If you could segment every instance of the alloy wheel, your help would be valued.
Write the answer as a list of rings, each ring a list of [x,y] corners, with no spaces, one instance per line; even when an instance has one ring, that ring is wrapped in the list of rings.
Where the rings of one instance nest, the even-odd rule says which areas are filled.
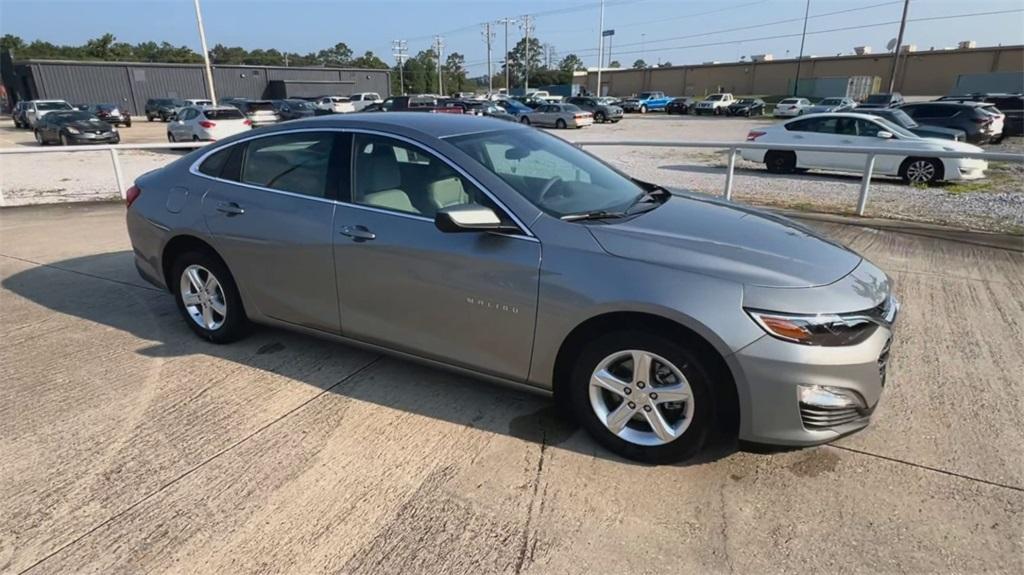
[[[223,325],[227,317],[227,307],[225,295],[222,286],[215,276],[205,267],[193,264],[186,267],[181,276],[180,285],[180,292],[182,301],[189,316],[195,323],[206,330],[215,331]]]
[[[928,183],[934,180],[936,175],[936,169],[933,163],[928,160],[917,160],[908,165],[906,173],[908,180],[912,183]]]
[[[694,416],[694,394],[688,381],[679,368],[661,356],[643,350],[622,350],[609,355],[599,363],[592,373],[589,384],[590,404],[599,421],[618,438],[637,445],[657,446],[669,443],[680,437],[690,425]]]

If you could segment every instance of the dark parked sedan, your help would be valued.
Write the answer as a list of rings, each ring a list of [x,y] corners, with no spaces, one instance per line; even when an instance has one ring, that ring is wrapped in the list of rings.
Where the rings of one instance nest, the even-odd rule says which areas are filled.
[[[104,103],[88,106],[86,111],[90,112],[98,118],[112,125],[122,125],[126,127],[131,127],[131,116],[123,111],[115,104]]]
[[[863,109],[856,112],[878,116],[906,129],[917,136],[928,138],[946,139],[956,141],[966,141],[966,133],[962,130],[937,126],[919,124],[903,111],[899,109]]]
[[[91,113],[80,111],[69,112],[54,112],[46,115],[39,119],[34,130],[36,141],[41,145],[53,143],[63,145],[102,144],[119,144],[120,138],[116,128],[98,118]]]
[[[674,99],[667,104],[665,110],[667,114],[689,114],[691,113],[696,102],[696,99],[691,97],[680,97]]]
[[[603,103],[599,98],[593,97],[575,97],[567,99],[566,103],[575,105],[580,108],[593,114],[595,123],[603,123],[607,122],[616,123],[622,119],[623,115],[623,109],[618,106]]]
[[[997,118],[983,109],[986,104],[975,102],[927,102],[906,104],[899,108],[920,124],[932,125],[962,130],[966,133],[967,141],[971,143],[987,143],[996,139],[1002,135],[1002,121],[996,122]]]
[[[765,110],[765,102],[760,99],[745,98],[737,101],[726,108],[726,114],[732,116],[745,116],[747,117],[763,115]]]
[[[281,121],[285,121],[309,117],[316,115],[314,106],[308,101],[297,99],[287,99],[283,100],[272,100],[273,109],[279,114]]]

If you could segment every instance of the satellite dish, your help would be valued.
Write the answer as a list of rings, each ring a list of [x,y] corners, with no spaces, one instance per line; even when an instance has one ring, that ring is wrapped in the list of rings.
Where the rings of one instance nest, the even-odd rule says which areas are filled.
[[[893,51],[895,49],[897,42],[897,38],[893,38],[888,41],[886,45],[886,49],[889,51]]]

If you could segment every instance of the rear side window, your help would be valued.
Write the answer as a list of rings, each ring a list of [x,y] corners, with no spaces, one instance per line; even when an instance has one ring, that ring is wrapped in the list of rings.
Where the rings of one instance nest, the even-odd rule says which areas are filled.
[[[232,151],[232,147],[228,147],[214,153],[205,160],[199,167],[199,171],[204,174],[213,177],[221,177],[223,169]]]
[[[322,198],[327,196],[328,168],[334,141],[334,134],[330,132],[305,132],[266,137],[250,141],[241,168],[241,182],[249,184],[309,196]]]

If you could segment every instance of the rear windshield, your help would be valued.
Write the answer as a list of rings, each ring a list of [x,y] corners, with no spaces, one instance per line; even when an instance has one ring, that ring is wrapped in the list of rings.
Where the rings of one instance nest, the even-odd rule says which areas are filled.
[[[112,104],[99,104],[95,107],[99,110],[108,111],[116,109],[116,106]]]
[[[576,112],[583,111],[578,106],[571,104],[566,104],[562,105],[562,110],[568,112]]]
[[[867,103],[887,103],[891,101],[891,96],[888,94],[876,94],[868,97],[865,101]]]
[[[754,104],[756,100],[752,99],[742,99],[737,102],[740,104]]]
[[[780,104],[795,104],[799,102],[799,101],[800,100],[791,98],[789,99],[785,99],[780,102]]]
[[[244,116],[239,109],[214,109],[212,110],[204,110],[203,113],[207,119],[214,120],[223,120],[244,119]]]
[[[69,104],[64,102],[39,102],[36,106],[38,110],[48,111],[59,110],[71,110],[75,109]]]
[[[988,101],[994,104],[1002,111],[1011,110],[1020,110],[1024,109],[1024,97],[1018,96],[1012,96],[1010,97],[993,97],[988,99]]]
[[[819,103],[819,105],[824,105],[829,106],[836,105],[840,105],[843,103],[842,99],[836,98],[826,98]]]
[[[273,103],[266,101],[262,101],[260,102],[246,102],[245,105],[249,111],[273,111]]]
[[[304,110],[312,109],[314,107],[309,102],[301,100],[286,100],[285,102],[289,107],[297,109]]]

